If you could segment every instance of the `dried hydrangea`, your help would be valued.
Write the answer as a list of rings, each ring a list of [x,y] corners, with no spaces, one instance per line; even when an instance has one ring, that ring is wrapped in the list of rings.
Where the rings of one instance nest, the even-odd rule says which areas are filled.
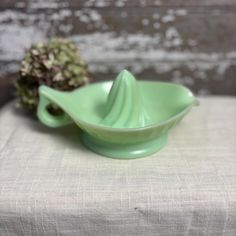
[[[78,49],[74,43],[70,41],[62,39],[52,39],[46,43],[40,43],[33,45],[28,49],[26,50],[24,58],[22,61],[19,73],[19,78],[16,82],[16,89],[20,99],[20,103],[29,110],[35,113],[37,108],[38,100],[38,87],[43,84],[62,91],[69,91],[79,87],[89,82],[87,66],[80,56]],[[57,109],[54,105],[54,110],[58,110]]]

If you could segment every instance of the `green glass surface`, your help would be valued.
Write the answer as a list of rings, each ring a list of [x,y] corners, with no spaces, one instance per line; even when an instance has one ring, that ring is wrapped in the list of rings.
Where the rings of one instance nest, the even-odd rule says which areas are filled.
[[[167,142],[167,131],[174,126],[189,112],[193,105],[198,103],[196,99],[190,90],[182,86],[171,83],[144,81],[136,81],[132,74],[124,69],[117,77],[115,81],[102,82],[88,85],[70,92],[63,92],[55,90],[43,85],[39,87],[40,100],[37,113],[39,120],[46,125],[52,127],[57,127],[66,125],[70,123],[75,122],[82,131],[81,138],[83,143],[89,148],[99,154],[115,158],[129,159],[141,157],[149,155],[161,149]],[[62,108],[65,113],[60,116],[53,116],[47,110],[47,106],[52,103],[56,104]]]

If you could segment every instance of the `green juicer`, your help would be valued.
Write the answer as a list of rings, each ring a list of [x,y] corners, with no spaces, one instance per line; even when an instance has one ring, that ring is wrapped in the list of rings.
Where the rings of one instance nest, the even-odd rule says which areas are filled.
[[[51,127],[58,127],[67,125],[74,122],[81,130],[81,139],[85,146],[97,153],[106,156],[119,159],[132,159],[147,156],[156,152],[166,145],[168,130],[177,125],[184,116],[190,111],[193,106],[199,103],[191,91],[183,86],[171,83],[144,81],[137,81],[131,73],[126,70],[122,70],[114,81],[96,83],[82,87],[71,92],[64,92],[58,91],[43,85],[39,89],[40,100],[38,106],[37,115],[40,121],[44,124]],[[65,113],[59,116],[54,116],[48,112],[47,107],[53,103],[60,107]]]

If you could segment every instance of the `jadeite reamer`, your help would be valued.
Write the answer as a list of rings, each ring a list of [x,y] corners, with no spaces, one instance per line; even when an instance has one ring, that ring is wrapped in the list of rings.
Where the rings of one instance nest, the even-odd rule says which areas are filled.
[[[166,145],[168,130],[176,125],[190,110],[193,106],[199,103],[191,91],[183,86],[171,83],[144,81],[137,81],[131,73],[126,70],[122,70],[119,74],[114,82],[110,81],[91,84],[75,90],[71,92],[64,92],[58,91],[43,85],[39,89],[40,99],[37,112],[39,120],[46,125],[52,127],[60,127],[75,122],[81,130],[80,134],[83,144],[95,152],[105,156],[121,159],[129,159],[147,156],[156,152]],[[54,116],[48,112],[47,108],[51,103],[55,104],[63,110],[64,114],[60,116]]]

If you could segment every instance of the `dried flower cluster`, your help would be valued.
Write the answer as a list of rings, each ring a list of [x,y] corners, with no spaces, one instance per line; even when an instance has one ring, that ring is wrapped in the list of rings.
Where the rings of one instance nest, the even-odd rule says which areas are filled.
[[[43,84],[62,91],[69,91],[79,87],[85,84],[89,81],[87,66],[80,56],[78,49],[75,44],[70,41],[62,39],[52,39],[46,43],[40,43],[33,45],[28,49],[26,51],[25,56],[21,64],[20,72],[20,76],[16,83],[16,88],[22,105],[34,113],[36,112],[38,101],[38,87]]]

